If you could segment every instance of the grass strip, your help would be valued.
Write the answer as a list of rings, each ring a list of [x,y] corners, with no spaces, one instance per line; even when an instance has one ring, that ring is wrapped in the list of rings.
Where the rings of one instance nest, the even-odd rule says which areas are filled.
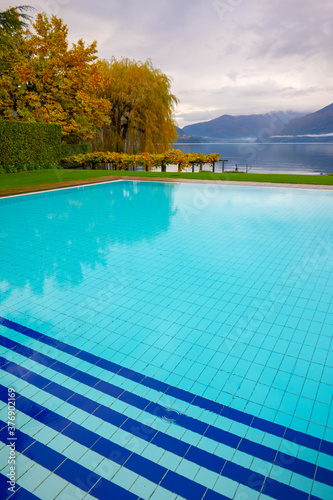
[[[259,182],[322,185],[333,185],[333,176],[309,175],[273,174],[241,173],[235,173],[229,172],[223,173],[201,172],[194,173],[176,172],[166,172],[120,171],[92,170],[68,169],[52,169],[48,170],[43,170],[5,174],[0,174],[0,191],[11,189],[61,183],[65,182],[92,179],[97,179],[100,177],[110,177],[110,181],[114,176],[133,177],[184,179],[231,181]]]

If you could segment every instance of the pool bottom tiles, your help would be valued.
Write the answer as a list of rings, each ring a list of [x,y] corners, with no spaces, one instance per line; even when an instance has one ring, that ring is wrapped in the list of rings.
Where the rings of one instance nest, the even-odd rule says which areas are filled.
[[[151,499],[156,500],[187,499],[191,500],[230,499],[329,499],[333,497],[332,446],[330,442],[223,405],[127,368],[97,355],[53,337],[50,332],[45,334],[8,319],[0,318],[1,348],[1,444],[1,490],[7,492],[4,498],[51,499],[88,498],[109,499]],[[15,389],[16,417],[16,495],[8,489],[8,388]]]
[[[201,500],[220,499],[245,500],[332,499],[332,443],[333,439],[332,380],[333,279],[332,262],[333,193],[317,190],[120,181],[0,200],[0,295],[1,443],[1,492],[7,492],[8,456],[8,388],[16,389],[16,498],[67,499],[76,498],[171,500],[177,499]]]

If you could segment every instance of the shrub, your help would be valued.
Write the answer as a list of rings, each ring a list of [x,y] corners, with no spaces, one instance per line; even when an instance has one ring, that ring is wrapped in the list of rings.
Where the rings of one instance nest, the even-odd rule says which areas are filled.
[[[87,154],[92,152],[92,148],[91,144],[87,143],[82,143],[78,144],[62,144],[61,147],[61,154],[62,158],[65,158],[80,154]]]
[[[42,164],[33,162],[27,165],[21,165],[17,166],[13,165],[8,165],[0,166],[0,174],[7,173],[13,173],[29,171],[33,171],[47,169],[59,169],[63,168],[63,167],[56,164],[52,164],[44,163]]]
[[[2,120],[0,123],[0,169],[9,172],[14,172],[39,169],[44,168],[52,168],[59,165],[61,154],[61,126],[54,124],[23,122]]]
[[[219,155],[215,154],[205,155],[201,153],[189,153],[185,154],[179,150],[172,150],[164,153],[158,154],[143,153],[139,155],[129,155],[125,153],[107,152],[100,152],[96,151],[92,153],[75,155],[68,157],[62,158],[61,162],[65,168],[82,167],[88,166],[91,168],[99,168],[100,164],[113,163],[117,171],[120,169],[128,170],[128,168],[137,165],[141,166],[148,170],[162,166],[162,171],[166,171],[167,165],[174,164],[178,165],[178,171],[197,163],[208,163],[212,164],[219,161]]]

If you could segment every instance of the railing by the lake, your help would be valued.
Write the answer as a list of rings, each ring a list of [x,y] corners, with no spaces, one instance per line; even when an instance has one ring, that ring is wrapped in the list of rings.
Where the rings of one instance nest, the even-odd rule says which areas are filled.
[[[229,160],[223,159],[212,164],[208,163],[192,163],[191,166],[187,167],[182,170],[184,172],[211,172],[215,173],[234,172],[249,172],[252,167],[248,164],[236,164],[232,165],[230,164],[226,165]],[[102,169],[111,171],[116,170],[136,171],[141,172],[146,170],[144,167],[139,165],[129,166],[126,168],[117,168],[115,164],[111,162],[112,163],[97,164],[93,166],[87,165],[82,168],[87,169]],[[178,171],[178,164],[169,164],[169,165],[162,167],[163,166],[151,167],[151,172],[174,172]]]

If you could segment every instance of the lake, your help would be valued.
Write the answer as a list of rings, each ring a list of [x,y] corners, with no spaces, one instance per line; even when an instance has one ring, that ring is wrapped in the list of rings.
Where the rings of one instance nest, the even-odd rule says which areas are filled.
[[[239,170],[245,170],[247,164],[250,173],[269,173],[322,174],[333,173],[333,143],[316,143],[280,144],[248,143],[228,144],[224,143],[196,144],[192,144],[176,144],[174,149],[179,149],[185,153],[192,152],[196,153],[200,152],[205,154],[214,153],[219,153],[221,159],[226,159],[225,170],[234,170],[237,163]],[[219,162],[217,172],[222,168]]]

